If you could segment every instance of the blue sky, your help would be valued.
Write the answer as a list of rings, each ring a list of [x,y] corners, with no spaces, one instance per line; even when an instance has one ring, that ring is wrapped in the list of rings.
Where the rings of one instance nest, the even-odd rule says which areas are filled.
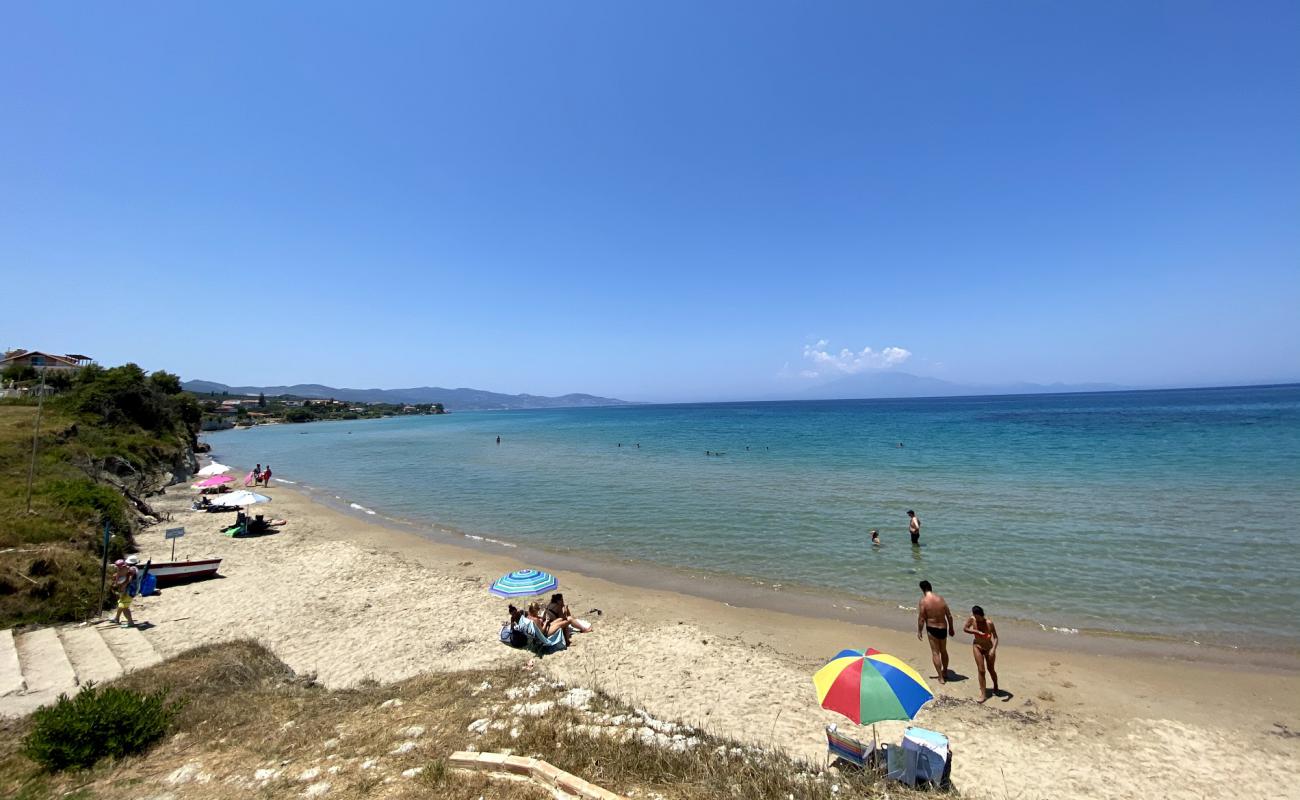
[[[616,4],[6,4],[0,8],[0,266],[7,286],[0,314],[0,346],[71,351],[228,383],[319,383],[387,387],[431,384],[546,393],[582,391],[648,400],[739,398],[789,393],[845,373],[893,369],[968,383],[1050,381],[1172,385],[1300,379],[1300,5],[1285,3],[742,3]]]

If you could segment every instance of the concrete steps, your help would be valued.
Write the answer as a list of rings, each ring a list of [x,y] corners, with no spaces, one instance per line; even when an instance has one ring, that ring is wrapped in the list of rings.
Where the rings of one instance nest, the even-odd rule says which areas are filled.
[[[140,630],[101,624],[39,629],[16,635],[10,630],[0,631],[0,717],[24,716],[40,706],[55,702],[60,694],[72,694],[88,682],[103,683],[128,672],[158,663],[161,658]]]

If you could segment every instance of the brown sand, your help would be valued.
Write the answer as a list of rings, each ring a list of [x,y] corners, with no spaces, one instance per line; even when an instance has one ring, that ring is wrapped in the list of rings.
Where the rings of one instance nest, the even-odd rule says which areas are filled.
[[[1300,675],[1291,663],[1209,651],[1194,661],[1175,649],[1150,647],[1137,656],[1090,637],[1074,637],[1064,646],[1004,628],[998,674],[1013,697],[980,704],[968,636],[951,641],[952,668],[970,678],[935,687],[938,698],[919,713],[916,724],[947,733],[954,749],[954,781],[965,796],[1008,798],[1199,798],[1247,794],[1300,798],[1300,733]],[[161,528],[185,525],[177,558],[222,557],[222,578],[170,589],[139,601],[136,618],[152,625],[145,633],[165,656],[214,640],[252,637],[266,644],[297,672],[314,672],[324,684],[339,688],[369,677],[387,683],[422,672],[474,667],[533,657],[500,645],[497,636],[507,603],[486,594],[491,579],[520,566],[519,551],[490,552],[439,543],[324,506],[287,486],[275,485],[266,490],[275,500],[255,510],[291,523],[273,536],[235,540],[218,533],[234,516],[188,512],[193,490],[176,486],[155,505],[175,518],[142,536],[143,556],[166,561],[171,553]],[[818,706],[809,676],[839,649],[868,645],[901,657],[925,675],[933,675],[927,646],[908,631],[787,613],[657,589],[622,585],[586,574],[579,567],[562,572],[562,590],[577,613],[600,607],[595,633],[576,637],[573,648],[541,660],[544,670],[569,684],[597,688],[639,705],[657,717],[678,719],[752,744],[773,745],[814,761],[825,758],[824,725],[847,720]],[[904,723],[880,723],[880,738],[897,740]]]

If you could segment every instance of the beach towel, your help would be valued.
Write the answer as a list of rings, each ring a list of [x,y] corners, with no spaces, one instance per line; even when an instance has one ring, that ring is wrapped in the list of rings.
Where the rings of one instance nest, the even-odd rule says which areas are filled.
[[[530,642],[544,653],[550,653],[565,649],[567,645],[562,631],[558,630],[549,636],[544,635],[540,629],[528,617],[523,617],[515,624],[515,629],[526,636]]]
[[[254,483],[255,480],[253,471],[249,471],[244,479],[244,483],[245,487],[251,487]]]

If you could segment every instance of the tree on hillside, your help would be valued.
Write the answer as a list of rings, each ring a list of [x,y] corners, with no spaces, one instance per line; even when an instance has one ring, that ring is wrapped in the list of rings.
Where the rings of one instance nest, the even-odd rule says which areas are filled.
[[[258,408],[265,408],[267,404],[266,403],[265,393],[259,393],[258,400]]]
[[[33,367],[29,365],[23,365],[13,364],[3,370],[0,376],[4,381],[22,381],[35,380],[38,376],[37,370]]]
[[[153,372],[150,376],[150,380],[154,387],[163,393],[169,395],[174,395],[179,394],[183,391],[180,378],[176,375],[160,370]]]

